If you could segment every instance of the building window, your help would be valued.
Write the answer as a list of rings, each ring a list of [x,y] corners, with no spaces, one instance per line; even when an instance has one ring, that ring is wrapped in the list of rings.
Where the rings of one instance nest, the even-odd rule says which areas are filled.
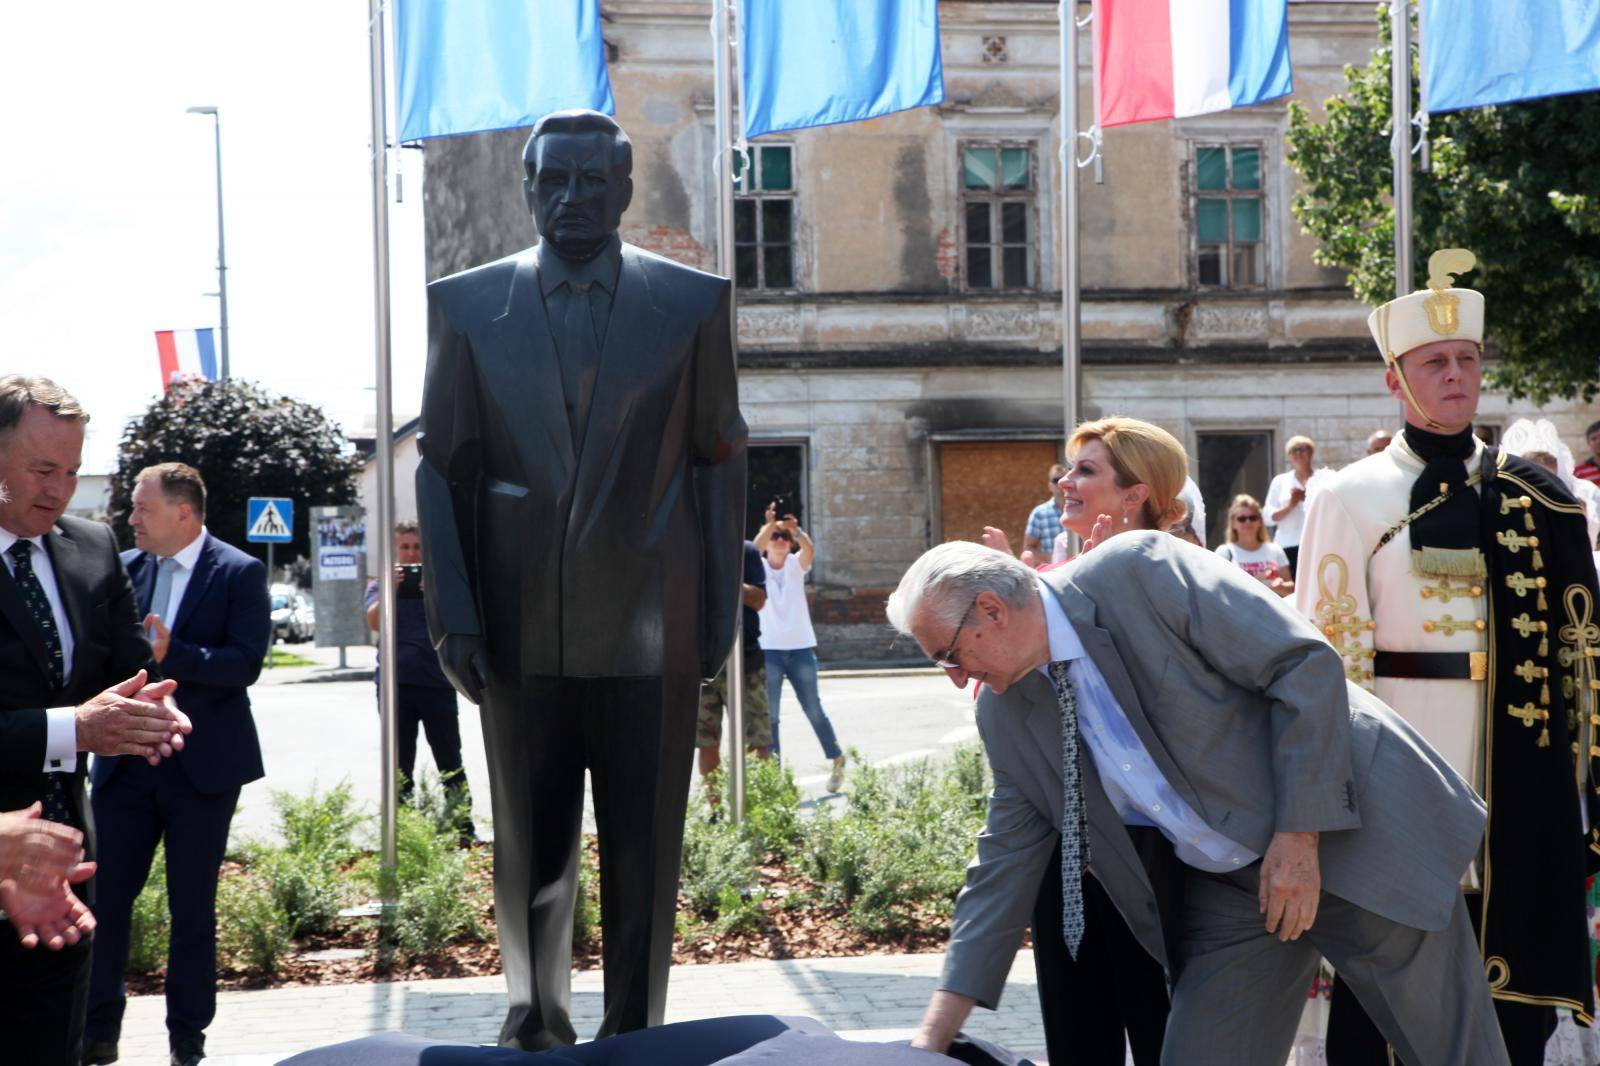
[[[793,147],[789,145],[761,145],[751,148],[748,168],[741,162],[736,165],[737,176],[735,210],[736,285],[745,289],[795,289],[794,244],[794,182]]]
[[[1036,243],[1034,151],[1029,145],[967,144],[961,148],[962,168],[965,278],[968,289],[1029,289],[1037,285],[1033,249]]]
[[[764,524],[764,514],[768,504],[776,504],[779,517],[792,513],[809,532],[806,445],[802,442],[779,441],[775,442],[750,442],[747,451],[746,538],[753,538]]]
[[[1258,287],[1265,282],[1264,212],[1261,147],[1252,145],[1203,145],[1196,148],[1193,172],[1193,211],[1196,257],[1196,277],[1200,285],[1227,288]]]

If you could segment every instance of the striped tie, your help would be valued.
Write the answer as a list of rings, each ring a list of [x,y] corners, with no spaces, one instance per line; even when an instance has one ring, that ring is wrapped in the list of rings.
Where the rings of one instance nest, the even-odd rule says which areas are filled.
[[[25,605],[38,628],[44,644],[55,688],[60,690],[65,684],[65,665],[63,651],[54,615],[42,584],[31,563],[32,542],[19,538],[8,551],[14,559],[13,577]],[[66,794],[62,772],[44,773],[43,814],[45,818],[59,823],[83,828],[74,816]]]
[[[1069,677],[1069,662],[1056,661],[1049,664],[1048,671],[1057,695],[1061,724],[1063,799],[1061,837],[1061,868],[1063,911],[1063,936],[1070,955],[1075,960],[1084,935],[1085,923],[1082,888],[1083,869],[1090,857],[1079,769],[1079,728],[1075,692]]]

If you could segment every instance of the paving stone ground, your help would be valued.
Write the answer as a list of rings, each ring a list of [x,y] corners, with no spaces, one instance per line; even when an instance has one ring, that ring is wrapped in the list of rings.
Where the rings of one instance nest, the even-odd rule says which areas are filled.
[[[417,1035],[487,1043],[494,1041],[505,1010],[504,978],[496,977],[313,987],[219,993],[217,1018],[208,1032],[209,1066],[267,1066],[295,1052],[385,1030],[400,1030]],[[731,1014],[766,1013],[811,1016],[857,1039],[907,1039],[918,1023],[943,962],[942,953],[677,967],[672,973],[667,1006],[668,1022]],[[1043,1061],[1032,952],[1023,951],[1015,962],[999,1012],[976,1011],[968,1031]],[[163,998],[147,995],[129,1000],[121,1045],[124,1066],[167,1066]],[[602,986],[598,970],[573,975],[573,1019],[581,1038],[590,1038],[600,1022]]]

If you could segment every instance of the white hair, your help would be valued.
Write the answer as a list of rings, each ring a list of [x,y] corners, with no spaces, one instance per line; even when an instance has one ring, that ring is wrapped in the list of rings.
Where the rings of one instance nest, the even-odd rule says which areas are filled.
[[[953,626],[981,592],[991,591],[1012,607],[1023,608],[1035,594],[1037,578],[1035,571],[1007,553],[969,541],[952,541],[928,550],[913,563],[887,601],[886,610],[889,623],[901,634],[910,636],[912,620],[922,612],[924,599],[933,619]]]

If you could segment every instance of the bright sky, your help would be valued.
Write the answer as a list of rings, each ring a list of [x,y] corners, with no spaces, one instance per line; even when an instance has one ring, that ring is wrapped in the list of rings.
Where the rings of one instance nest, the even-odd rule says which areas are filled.
[[[146,5],[92,0],[87,3],[10,4],[0,39],[0,99],[6,100],[5,160],[0,169],[0,317],[6,342],[0,372],[45,373],[74,393],[92,414],[84,472],[111,471],[124,424],[156,398],[160,385],[154,330],[216,326],[216,231],[213,119],[184,113],[189,105],[216,105],[221,114],[232,375],[319,405],[351,433],[372,422],[375,370],[366,3],[288,0],[269,5],[170,0]],[[417,411],[425,354],[420,151],[392,152],[390,214],[394,407],[398,419]],[[393,173],[401,171],[405,202],[393,203]]]

